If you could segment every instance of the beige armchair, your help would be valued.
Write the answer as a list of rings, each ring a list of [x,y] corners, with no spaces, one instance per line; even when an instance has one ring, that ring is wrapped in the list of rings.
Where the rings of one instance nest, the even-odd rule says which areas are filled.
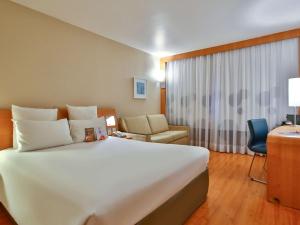
[[[142,141],[160,143],[165,143],[180,144],[189,145],[190,142],[189,137],[189,127],[185,126],[181,126],[169,125],[164,115],[162,114],[156,114],[154,115],[145,115],[133,117],[129,117],[121,118],[119,123],[120,130],[133,139]]]

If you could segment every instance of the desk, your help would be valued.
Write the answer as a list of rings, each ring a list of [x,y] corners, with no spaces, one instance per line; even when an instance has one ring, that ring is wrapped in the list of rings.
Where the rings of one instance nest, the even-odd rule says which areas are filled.
[[[282,126],[273,130],[268,134],[267,143],[267,152],[268,156],[267,161],[267,196],[268,200],[273,201],[279,201],[279,203],[285,206],[300,209],[300,134],[293,134],[290,132],[296,131],[300,131],[300,126],[295,127],[293,126]]]

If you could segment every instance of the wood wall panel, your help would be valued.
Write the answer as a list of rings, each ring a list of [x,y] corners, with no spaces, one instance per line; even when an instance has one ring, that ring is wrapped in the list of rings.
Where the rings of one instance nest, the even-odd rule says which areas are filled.
[[[11,118],[12,120],[12,113],[10,109],[0,109],[0,150],[2,149],[11,147],[13,144],[13,124]]]
[[[181,59],[183,59],[212,54],[227,51],[244,48],[262,44],[289,39],[293,38],[300,37],[300,28],[292,30],[291,30],[268,35],[250,39],[245,40],[227,44],[217,46],[198,50],[175,55],[167,57],[161,58],[161,64],[164,63]]]
[[[161,114],[166,114],[166,88],[161,88],[160,90],[161,100],[160,98],[161,103],[160,101],[161,107],[160,105],[161,109]]]

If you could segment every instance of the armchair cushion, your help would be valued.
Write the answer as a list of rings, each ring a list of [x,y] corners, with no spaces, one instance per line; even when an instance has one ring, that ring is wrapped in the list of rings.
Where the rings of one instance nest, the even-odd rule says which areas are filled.
[[[185,130],[189,133],[190,128],[188,127],[190,126],[176,125],[169,125],[169,130]]]
[[[159,133],[161,132],[168,131],[169,129],[168,123],[166,118],[165,115],[161,114],[154,114],[152,115],[147,115],[147,116],[152,133],[153,134]]]
[[[181,138],[187,137],[188,135],[188,131],[186,130],[176,130],[172,131],[166,131],[156,134],[151,135],[151,142],[162,143],[169,143]]]
[[[124,120],[126,124],[127,131],[126,132],[137,134],[142,134],[144,135],[151,134],[151,129],[149,125],[148,120],[146,116],[147,115],[142,115],[144,116],[129,117],[125,117]]]

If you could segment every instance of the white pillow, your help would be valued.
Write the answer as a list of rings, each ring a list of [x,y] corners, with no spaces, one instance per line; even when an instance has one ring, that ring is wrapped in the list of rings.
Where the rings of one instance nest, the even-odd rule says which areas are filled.
[[[57,120],[57,114],[58,110],[56,109],[46,109],[32,108],[22,107],[14,105],[12,105],[12,119],[20,121],[21,120],[28,120],[47,121],[52,121]],[[14,127],[13,134],[13,148],[18,148],[17,143],[15,128]]]
[[[60,119],[62,120],[50,121],[38,121],[26,120],[14,121],[17,136],[18,148],[19,151],[28,151],[59,146],[63,145],[72,144],[72,138],[70,135],[70,131],[67,119]]]
[[[100,117],[92,120],[69,120],[71,136],[72,136],[74,142],[83,142],[85,139],[85,128],[99,128],[102,130],[106,130],[106,124],[105,119],[104,117]]]
[[[97,114],[97,106],[73,106],[67,105],[68,112],[69,118],[69,120],[88,120],[95,119],[98,117]]]

